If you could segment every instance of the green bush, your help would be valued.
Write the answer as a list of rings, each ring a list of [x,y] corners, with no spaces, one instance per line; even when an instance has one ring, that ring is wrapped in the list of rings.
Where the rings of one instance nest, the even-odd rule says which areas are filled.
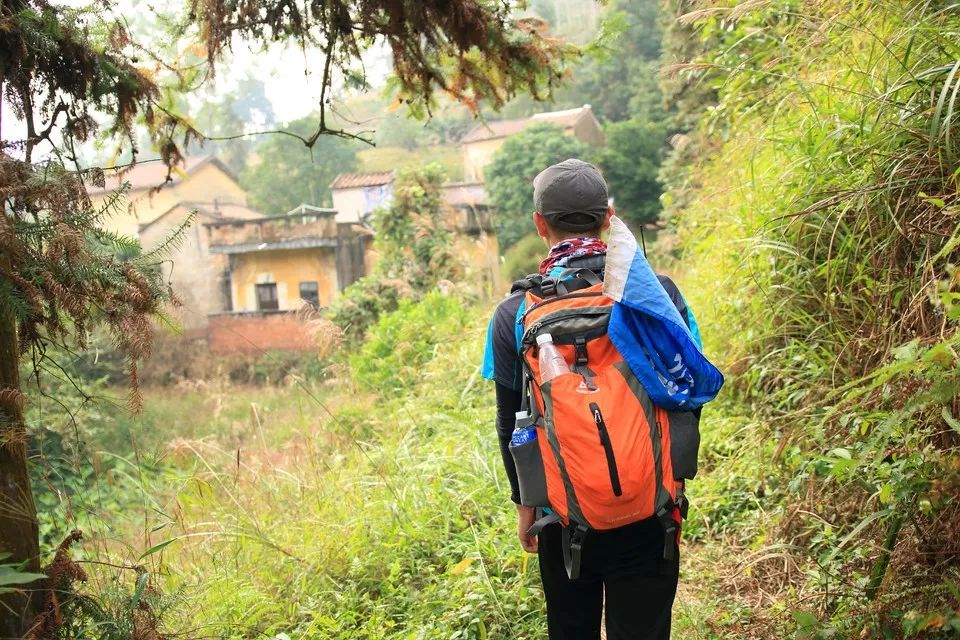
[[[530,274],[538,273],[540,263],[545,257],[546,249],[543,239],[534,233],[524,237],[506,251],[502,268],[503,277],[507,280],[512,282]]]
[[[414,387],[423,374],[422,369],[424,363],[434,358],[438,350],[448,347],[459,339],[470,317],[460,299],[435,291],[428,294],[421,300],[416,302],[408,300],[401,301],[397,310],[381,317],[356,355],[350,357],[350,364],[356,378],[364,387],[379,393],[390,395]]]
[[[343,331],[348,343],[355,344],[362,339],[366,331],[382,314],[395,310],[402,299],[416,299],[445,280],[456,280],[465,274],[465,267],[452,250],[452,240],[442,218],[440,188],[445,178],[442,168],[435,164],[430,164],[416,171],[408,170],[401,171],[394,182],[393,200],[390,205],[374,212],[374,225],[377,230],[376,247],[381,256],[374,272],[348,287],[331,306],[327,316]]]

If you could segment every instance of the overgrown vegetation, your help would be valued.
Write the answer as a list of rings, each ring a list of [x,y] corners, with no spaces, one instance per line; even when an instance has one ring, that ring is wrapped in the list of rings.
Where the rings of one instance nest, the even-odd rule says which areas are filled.
[[[750,438],[710,440],[714,447],[735,447],[711,475],[695,508],[704,510],[702,534],[723,537],[728,561],[717,577],[717,589],[734,596],[745,608],[716,626],[732,637],[951,637],[960,630],[958,580],[960,576],[960,464],[960,376],[958,210],[956,159],[958,84],[957,13],[947,3],[839,2],[830,0],[808,3],[783,0],[765,3],[729,3],[690,11],[680,21],[695,26],[705,52],[687,68],[719,91],[717,107],[693,113],[701,121],[681,154],[693,163],[669,175],[673,218],[684,247],[685,290],[700,318],[710,353],[721,355],[733,375],[729,411],[746,417],[715,426]]]
[[[390,204],[374,212],[373,226],[376,230],[375,251],[378,259],[373,272],[347,288],[331,307],[328,314],[336,326],[342,329],[348,340],[357,342],[382,313],[395,310],[403,299],[417,299],[443,281],[457,280],[465,274],[466,265],[455,253],[450,232],[445,225],[441,200],[441,187],[445,176],[439,165],[431,164],[417,171],[400,171],[393,184],[393,196]]]
[[[957,138],[960,97],[960,19],[950,3],[843,2],[839,0],[698,3],[675,0],[666,15],[667,60],[688,60],[663,82],[676,119],[647,137],[642,118],[619,125],[622,161],[634,143],[653,153],[657,137],[681,129],[663,171],[672,237],[662,233],[655,266],[677,274],[713,356],[725,364],[729,392],[704,412],[701,474],[693,481],[675,636],[706,638],[951,638],[960,632],[960,357],[960,207]],[[470,280],[440,222],[440,171],[399,175],[392,206],[376,214],[378,267],[341,297],[333,311],[334,330],[318,318],[317,372],[272,353],[249,365],[251,389],[219,366],[165,388],[150,388],[140,416],[122,410],[127,390],[114,386],[129,361],[82,363],[69,350],[49,351],[41,381],[23,390],[3,378],[0,402],[15,414],[1,451],[28,452],[39,518],[34,525],[58,600],[35,622],[34,637],[156,638],[540,638],[545,626],[534,563],[517,546],[492,423],[492,398],[478,371],[488,307],[459,281]],[[120,340],[143,340],[142,316],[156,310],[164,292],[151,261],[125,240],[69,229],[97,223],[68,171],[7,161],[15,180],[0,181],[9,205],[0,218],[0,246],[23,249],[0,253],[0,319],[17,322],[28,343],[114,319]],[[530,235],[512,246],[506,271],[530,272],[544,246]],[[0,595],[9,596],[38,575],[14,565],[0,547]],[[111,302],[99,311],[75,306],[74,290],[90,283]],[[618,169],[648,181],[653,164],[621,162]],[[598,79],[634,73],[633,66],[613,58]],[[203,7],[208,22],[227,9],[214,3]],[[44,9],[16,16],[41,26]],[[250,27],[286,28],[288,16]],[[631,105],[645,97],[641,87],[630,86]],[[410,86],[436,82],[429,69]],[[436,4],[425,5],[416,20],[431,18]],[[62,371],[81,373],[77,389]],[[472,52],[455,64],[478,64]],[[456,32],[435,53],[457,44]],[[414,104],[432,104],[426,90]]]

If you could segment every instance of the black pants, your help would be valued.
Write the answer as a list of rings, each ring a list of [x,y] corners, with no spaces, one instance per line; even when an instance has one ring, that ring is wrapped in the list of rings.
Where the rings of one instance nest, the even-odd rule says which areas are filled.
[[[547,607],[549,640],[599,640],[604,596],[606,591],[606,628],[608,640],[668,640],[670,636],[671,610],[676,592],[679,570],[678,553],[671,562],[663,560],[664,536],[662,525],[655,517],[614,530],[589,532],[583,545],[581,575],[577,581],[568,580],[563,560],[561,535],[562,531],[560,524],[549,525],[539,535],[539,565]]]

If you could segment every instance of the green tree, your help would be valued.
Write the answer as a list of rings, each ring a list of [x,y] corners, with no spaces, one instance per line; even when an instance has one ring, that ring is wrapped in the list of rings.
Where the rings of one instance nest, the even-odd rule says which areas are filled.
[[[312,148],[307,148],[298,138],[282,135],[271,135],[263,140],[254,150],[257,157],[256,163],[248,166],[241,175],[241,184],[249,192],[250,206],[269,214],[282,214],[303,203],[319,206],[331,206],[329,185],[338,173],[353,171],[358,165],[356,154],[357,146],[355,142],[332,136],[321,137]],[[315,127],[315,119],[304,118],[288,124],[286,130],[307,138]]]
[[[605,129],[607,146],[599,152],[597,160],[608,183],[618,214],[629,223],[643,224],[656,222],[661,210],[660,199],[662,187],[658,180],[660,162],[666,150],[668,127],[663,121],[650,121],[641,115],[626,121],[609,124]]]
[[[362,278],[348,288],[331,306],[329,316],[343,331],[348,340],[359,341],[383,313],[395,310],[403,299],[415,298],[435,288],[441,280],[455,280],[463,274],[463,265],[452,249],[452,240],[444,222],[441,187],[446,178],[440,165],[431,164],[418,171],[401,171],[393,183],[393,196],[389,205],[377,210],[374,215],[377,252],[381,255],[374,272]]]
[[[599,34],[598,41],[590,49],[581,64],[574,68],[571,83],[558,89],[554,95],[557,107],[574,107],[588,102],[601,122],[618,122],[642,114],[651,119],[662,118],[661,95],[657,81],[661,52],[662,36],[658,19],[662,3],[658,0],[613,0],[605,11],[606,29]]]
[[[549,124],[537,124],[512,137],[508,138],[496,153],[491,163],[485,170],[486,186],[490,199],[496,211],[496,232],[501,251],[505,251],[521,238],[529,233],[532,227],[530,215],[533,210],[533,187],[532,182],[536,175],[546,167],[569,158],[589,159],[592,149],[572,136],[565,135],[557,126]]]

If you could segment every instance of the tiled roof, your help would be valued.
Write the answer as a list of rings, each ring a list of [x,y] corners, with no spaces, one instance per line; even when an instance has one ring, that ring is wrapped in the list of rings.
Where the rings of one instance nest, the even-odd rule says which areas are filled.
[[[105,184],[103,188],[92,186],[88,191],[92,194],[115,190],[122,182],[130,182],[132,191],[155,188],[164,186],[169,169],[159,160],[142,160],[128,170],[120,169],[104,169]],[[231,177],[235,179],[233,175],[222,162],[211,156],[188,156],[183,164],[177,166],[170,174],[171,182],[166,184],[170,185],[179,183],[185,175],[189,175],[205,165],[212,162]]]
[[[215,202],[179,202],[150,222],[139,226],[139,230],[142,232],[156,224],[170,213],[179,209],[186,211],[195,210],[203,223],[207,224],[218,221],[232,221],[258,219],[266,217],[263,213],[239,204]]]
[[[476,126],[463,138],[463,143],[467,143],[500,138],[515,134],[534,124],[541,123],[550,123],[565,129],[574,126],[581,116],[587,113],[592,113],[590,105],[585,105],[577,108],[560,111],[539,113],[527,118],[515,119],[484,123]]]
[[[388,171],[384,172],[354,173],[342,173],[337,176],[330,185],[330,189],[344,189],[386,185],[392,183],[394,179],[394,175],[393,171]]]

